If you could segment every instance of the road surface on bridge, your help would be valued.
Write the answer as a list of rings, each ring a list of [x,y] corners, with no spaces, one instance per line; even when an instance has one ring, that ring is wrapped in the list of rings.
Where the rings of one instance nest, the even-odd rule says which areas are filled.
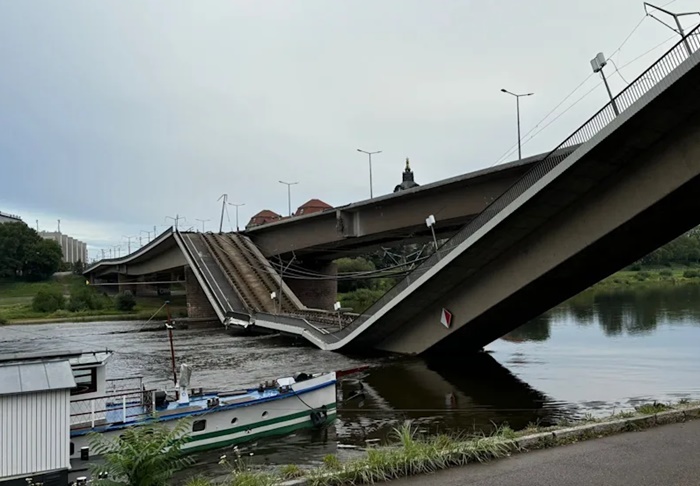
[[[395,486],[422,486],[426,485],[455,486],[590,486],[595,485],[636,486],[680,486],[700,484],[700,462],[698,458],[700,447],[700,419],[684,423],[661,426],[640,432],[632,432],[584,442],[521,454],[484,464],[467,466],[391,482]]]

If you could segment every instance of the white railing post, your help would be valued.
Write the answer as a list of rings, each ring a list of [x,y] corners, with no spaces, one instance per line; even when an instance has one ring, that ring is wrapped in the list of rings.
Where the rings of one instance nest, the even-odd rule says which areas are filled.
[[[152,413],[155,413],[156,411],[156,392],[155,388],[152,392]]]
[[[126,397],[124,394],[122,397],[122,406],[123,418],[122,422],[126,422],[127,413],[126,412]]]
[[[94,428],[95,426],[95,401],[93,400],[91,400],[91,427]]]

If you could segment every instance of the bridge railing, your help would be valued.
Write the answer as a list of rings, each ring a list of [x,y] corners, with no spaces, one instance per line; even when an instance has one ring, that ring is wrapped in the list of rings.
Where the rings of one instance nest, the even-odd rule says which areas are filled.
[[[433,267],[444,256],[484,226],[505,208],[565,159],[571,152],[563,149],[586,143],[617,117],[616,108],[620,114],[631,106],[669,74],[692,55],[700,51],[700,25],[689,33],[632,82],[608,103],[501,195],[497,198],[482,212],[445,243],[429,258],[425,260],[402,280],[393,287],[348,326],[334,335],[342,338],[366,321],[400,294],[405,289]]]

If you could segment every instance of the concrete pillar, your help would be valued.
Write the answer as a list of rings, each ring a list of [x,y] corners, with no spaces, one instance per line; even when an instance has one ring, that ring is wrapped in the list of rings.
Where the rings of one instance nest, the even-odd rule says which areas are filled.
[[[120,293],[129,290],[134,296],[137,295],[137,289],[138,285],[130,284],[128,283],[136,281],[136,278],[128,276],[129,275],[118,274],[118,289]]]
[[[285,282],[303,304],[307,307],[328,310],[333,310],[334,303],[337,301],[337,282],[335,278],[324,280],[302,279],[297,279],[290,277],[284,277]],[[310,271],[331,277],[337,277],[337,265],[333,262],[303,261],[298,265]]]
[[[216,314],[199,283],[188,265],[185,269],[185,284],[187,301],[188,317],[197,318],[212,318],[216,319]]]

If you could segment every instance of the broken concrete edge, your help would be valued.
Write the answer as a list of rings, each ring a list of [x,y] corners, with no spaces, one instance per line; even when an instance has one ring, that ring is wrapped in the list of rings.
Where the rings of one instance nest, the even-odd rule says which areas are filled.
[[[700,405],[694,405],[688,406],[679,405],[676,409],[659,412],[651,415],[639,415],[627,418],[615,418],[610,420],[560,428],[532,434],[512,439],[512,446],[511,453],[522,453],[567,444],[578,441],[593,439],[626,432],[639,431],[660,425],[679,423],[694,419],[700,419]],[[298,478],[280,482],[278,486],[307,486],[311,484],[309,478]],[[329,472],[328,476],[333,477],[333,472]]]

